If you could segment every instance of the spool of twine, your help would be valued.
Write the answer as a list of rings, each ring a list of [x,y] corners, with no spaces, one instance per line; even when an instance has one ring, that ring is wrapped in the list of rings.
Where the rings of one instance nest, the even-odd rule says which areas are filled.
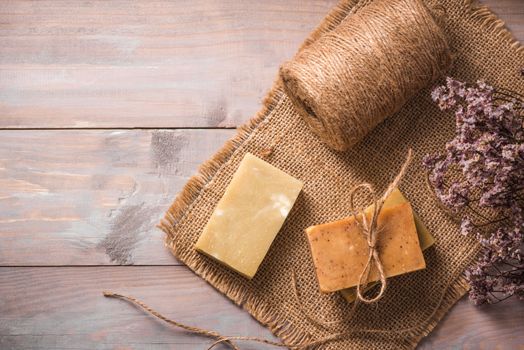
[[[340,151],[346,150],[362,140],[364,136],[386,118],[396,112],[421,89],[441,75],[450,67],[452,59],[445,35],[427,6],[420,0],[376,0],[344,19],[338,27],[324,35],[280,68],[280,74],[286,91],[299,113],[318,136],[333,149]]]

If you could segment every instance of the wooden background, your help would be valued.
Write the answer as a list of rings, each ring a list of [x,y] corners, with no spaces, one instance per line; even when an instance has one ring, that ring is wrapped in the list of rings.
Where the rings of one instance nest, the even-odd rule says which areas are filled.
[[[307,34],[334,4],[336,0],[248,1],[199,0],[185,1],[147,1],[1,0],[0,5],[0,349],[204,349],[211,341],[174,330],[121,301],[104,299],[100,291],[108,289],[136,296],[174,319],[229,334],[271,337],[267,330],[175,260],[163,246],[163,234],[154,227],[172,200],[201,162],[213,154],[234,131],[260,108],[260,101],[271,84],[279,63],[290,57]],[[423,349],[524,349],[524,304],[513,300],[496,307],[476,308],[463,299],[419,347]],[[502,17],[517,38],[524,41],[524,0],[484,0]],[[248,345],[253,350],[264,346]]]

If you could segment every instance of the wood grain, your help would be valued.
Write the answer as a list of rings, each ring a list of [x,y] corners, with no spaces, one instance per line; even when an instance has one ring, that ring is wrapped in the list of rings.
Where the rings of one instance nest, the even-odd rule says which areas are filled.
[[[271,334],[247,313],[241,311],[227,299],[186,268],[178,266],[156,267],[116,267],[0,268],[0,349],[204,349],[212,343],[207,339],[177,330],[122,301],[102,297],[102,290],[108,290],[133,295],[165,315],[178,321],[232,335],[249,335],[271,338]]]
[[[514,37],[518,39],[522,43],[524,43],[524,1],[520,0],[480,0],[480,3],[487,5],[490,9],[494,12],[505,22],[506,26],[512,33]]]
[[[95,127],[218,127],[238,125],[250,118],[260,107],[261,100],[272,84],[279,64],[292,56],[299,44],[334,4],[337,0],[247,1],[199,0],[175,1],[162,0],[148,1],[7,1],[0,5],[0,128]]]
[[[260,107],[260,102],[275,77],[278,65],[292,56],[304,38],[337,0],[247,1],[198,0],[194,1],[93,1],[81,2],[67,1],[6,1],[0,8],[0,128],[186,127],[219,127],[240,125],[251,117]],[[483,0],[505,19],[517,38],[524,41],[524,5],[522,0]]]
[[[418,350],[439,349],[472,349],[524,350],[524,339],[523,335],[524,325],[524,303],[516,299],[510,299],[504,303],[496,305],[477,307],[473,305],[464,296],[451,310],[437,326],[434,331],[419,344]]]
[[[208,158],[229,138],[233,136],[235,130],[59,130],[55,131],[0,131],[0,265],[85,265],[108,264],[172,264],[177,263],[163,244],[163,233],[155,227],[179,191],[202,162]]]
[[[120,349],[204,349],[211,343],[206,339],[176,330],[122,301],[103,298],[101,291],[108,290],[128,294],[140,299],[167,316],[179,321],[233,335],[250,335],[270,338],[270,333],[247,314],[234,305],[183,266],[145,267],[134,266],[122,267],[102,267],[34,267],[0,268],[0,348],[5,349]],[[472,307],[466,300],[461,300],[432,335],[421,344],[420,349],[518,349],[524,347],[524,340],[521,335],[524,304],[517,301],[510,301],[500,306],[481,309]],[[269,349],[260,345],[249,345],[248,349]]]
[[[0,349],[203,349],[210,341],[173,330],[121,301],[102,298],[101,289],[112,289],[139,297],[163,313],[178,320],[227,333],[268,337],[270,332],[183,266],[54,266],[50,265],[178,265],[162,244],[162,233],[153,227],[181,187],[202,161],[206,160],[235,130],[127,130],[123,128],[166,127],[218,128],[240,125],[254,114],[274,78],[278,65],[294,53],[298,45],[337,0],[238,2],[233,0],[135,1],[11,0],[0,3],[0,129],[44,128],[120,128],[115,130],[0,131]],[[420,349],[524,349],[524,304],[514,300],[490,308],[476,308],[463,299],[421,344]],[[524,42],[524,2],[520,0],[480,0],[501,16],[516,38]],[[254,345],[251,349],[268,348]]]

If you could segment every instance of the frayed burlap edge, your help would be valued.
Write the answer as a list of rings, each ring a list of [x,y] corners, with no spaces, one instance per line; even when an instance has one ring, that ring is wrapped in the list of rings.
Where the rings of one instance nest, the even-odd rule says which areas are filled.
[[[175,256],[183,261],[188,261],[189,255],[177,249],[175,240],[177,223],[189,213],[207,185],[211,182],[222,167],[227,164],[240,145],[248,141],[253,133],[263,124],[270,120],[274,109],[281,101],[284,93],[281,81],[277,79],[264,100],[262,108],[252,119],[238,129],[237,134],[231,139],[214,155],[200,166],[198,173],[189,180],[173,202],[158,226],[166,233],[165,243]],[[281,319],[272,309],[255,298],[234,287],[220,275],[205,269],[198,268],[205,262],[191,259],[191,263],[195,265],[195,270],[201,271],[200,276],[238,305],[240,305],[286,344],[294,344],[312,341],[311,335],[294,326],[289,320]],[[504,22],[485,5],[479,5],[477,0],[463,0],[464,13],[469,19],[478,23],[479,28],[498,39],[502,45],[507,45],[524,58],[524,47],[505,26]],[[405,334],[411,339],[405,348],[414,348],[422,338],[428,335],[451,308],[469,289],[464,276],[460,275],[450,286],[445,294],[437,311],[428,322],[415,331]],[[321,23],[309,36],[300,47],[299,51],[314,41],[325,32],[331,30],[339,24],[359,1],[355,0],[341,0]],[[473,258],[465,263],[472,263]]]

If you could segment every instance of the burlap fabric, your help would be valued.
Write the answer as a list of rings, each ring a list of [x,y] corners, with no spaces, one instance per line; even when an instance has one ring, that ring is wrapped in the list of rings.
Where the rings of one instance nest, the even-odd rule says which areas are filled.
[[[322,345],[321,349],[392,349],[413,348],[423,336],[427,335],[450,308],[467,290],[462,274],[466,265],[473,259],[478,249],[474,240],[460,235],[457,226],[437,206],[426,184],[421,159],[425,154],[438,152],[454,134],[454,116],[438,110],[429,98],[429,89],[421,91],[397,113],[383,122],[352,149],[343,153],[332,151],[317,138],[298,115],[278,80],[268,95],[261,112],[246,125],[211,159],[202,165],[199,174],[192,178],[177,198],[160,225],[167,235],[166,242],[176,257],[213,286],[245,309],[287,344],[317,339],[334,333],[358,330],[339,339]],[[414,160],[400,187],[437,240],[435,246],[424,252],[428,269],[389,279],[387,292],[378,304],[361,305],[352,318],[326,329],[319,328],[307,320],[295,298],[291,284],[291,273],[295,270],[302,307],[319,319],[327,321],[344,321],[352,308],[338,293],[324,295],[319,292],[312,261],[304,232],[305,227],[342,218],[348,215],[350,188],[362,182],[374,183],[379,191],[384,189],[401,166],[409,146],[415,151]],[[248,280],[196,252],[193,246],[246,151],[263,156],[267,161],[304,182],[304,189],[253,280]],[[451,48],[456,54],[452,75],[463,80],[472,81],[483,78],[493,85],[507,87],[524,93],[524,79],[520,77],[520,69],[524,64],[524,49],[503,27],[503,23],[486,8],[476,6],[469,0],[439,0],[431,2],[444,6],[447,16],[445,28]],[[357,11],[362,2],[355,0],[342,0],[306,41],[306,45],[333,28],[351,11]],[[365,329],[395,331],[391,333],[370,332]]]

